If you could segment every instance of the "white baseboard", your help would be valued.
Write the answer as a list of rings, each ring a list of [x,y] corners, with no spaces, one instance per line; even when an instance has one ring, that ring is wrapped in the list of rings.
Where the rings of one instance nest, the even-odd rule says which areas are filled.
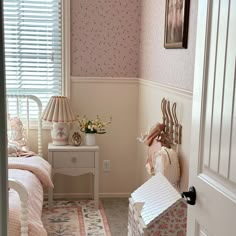
[[[84,199],[89,198],[93,198],[93,195],[90,193],[54,193],[53,196],[54,199],[65,199],[82,198]],[[130,195],[130,193],[99,193],[99,198],[128,198]],[[44,198],[48,199],[48,195],[46,192],[44,195]]]
[[[132,193],[101,193],[100,192],[99,197],[104,198],[109,198],[107,197],[112,198],[126,198],[130,197],[130,194]]]

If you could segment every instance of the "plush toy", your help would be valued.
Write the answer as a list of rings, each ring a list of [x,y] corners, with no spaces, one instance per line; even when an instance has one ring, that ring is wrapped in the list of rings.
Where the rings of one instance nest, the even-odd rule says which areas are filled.
[[[161,142],[165,135],[164,132],[164,126],[165,128],[164,124],[157,123],[157,124],[152,127],[146,134],[142,135],[141,136],[141,137],[137,139],[142,142],[148,146],[151,146],[152,143],[154,139],[155,139]]]
[[[18,149],[17,145],[10,143],[8,143],[8,156],[11,157],[16,157],[19,155],[17,154],[19,151],[19,147]]]
[[[154,139],[156,139],[160,141],[161,141],[161,136],[164,130],[164,124],[157,123],[152,129],[149,133],[149,134],[144,141],[145,144],[149,146],[151,145]]]
[[[168,148],[164,146],[161,146],[160,142],[156,141],[153,141],[152,145],[148,148],[148,155],[145,167],[146,167],[147,172],[151,175],[155,175],[159,172],[163,174],[169,181],[172,184],[176,184],[179,182],[180,178],[180,169],[179,162],[176,151],[171,148]]]
[[[10,123],[11,131],[9,139],[10,142],[19,146],[20,147],[26,146],[26,141],[25,132],[22,121],[21,121],[19,117],[14,117],[12,118],[8,117]]]

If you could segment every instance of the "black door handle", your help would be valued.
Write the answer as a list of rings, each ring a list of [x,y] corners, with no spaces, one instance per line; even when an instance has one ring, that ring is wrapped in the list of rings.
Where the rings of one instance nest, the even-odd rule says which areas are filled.
[[[196,191],[194,187],[195,186],[192,186],[190,187],[188,192],[182,192],[181,196],[183,197],[181,198],[184,198],[188,204],[193,205],[195,205],[196,201]]]

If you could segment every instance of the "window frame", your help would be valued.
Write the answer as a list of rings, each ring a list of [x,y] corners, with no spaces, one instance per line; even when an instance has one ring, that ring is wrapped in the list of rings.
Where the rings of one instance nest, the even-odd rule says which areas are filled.
[[[66,96],[70,97],[70,0],[60,0],[61,8],[61,16],[60,14],[61,20],[61,43],[60,41],[61,47],[61,94],[58,95]]]
[[[62,47],[61,49],[62,57],[61,55],[62,60],[61,67],[62,65],[61,71],[61,75],[62,91],[61,95],[70,98],[70,82],[71,78],[70,57],[70,27],[71,29],[70,22],[70,10],[71,0],[61,0],[61,5],[62,9],[61,11],[62,23],[61,27],[62,33],[61,43]],[[30,129],[32,130],[37,129],[37,122],[38,121],[34,120],[30,122]],[[47,123],[43,123],[42,129],[50,129],[51,125]]]
[[[71,26],[70,17],[70,10],[71,0],[62,0],[62,91],[62,95],[66,96],[70,99],[70,82],[71,72],[70,63],[71,59],[70,54],[70,46],[71,48],[70,41],[70,36],[71,32],[70,30]]]

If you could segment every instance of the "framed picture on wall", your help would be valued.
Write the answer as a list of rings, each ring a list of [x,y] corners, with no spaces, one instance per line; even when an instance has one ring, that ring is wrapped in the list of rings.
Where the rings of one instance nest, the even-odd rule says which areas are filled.
[[[189,15],[189,10],[190,0],[166,0],[165,18],[165,22],[164,43],[164,47],[167,48],[187,48],[188,31]]]

